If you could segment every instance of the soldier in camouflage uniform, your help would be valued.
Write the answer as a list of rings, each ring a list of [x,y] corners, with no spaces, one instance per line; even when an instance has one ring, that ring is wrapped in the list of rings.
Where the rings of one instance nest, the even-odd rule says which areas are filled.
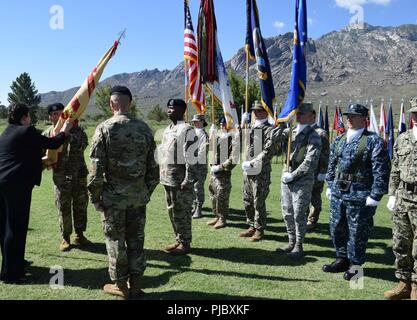
[[[229,200],[232,187],[231,180],[232,171],[235,167],[239,158],[239,149],[238,145],[239,133],[232,131],[228,131],[226,118],[222,117],[219,122],[220,127],[220,131],[217,132],[215,138],[216,151],[213,162],[211,166],[211,173],[209,187],[209,192],[215,218],[207,223],[209,225],[214,227],[214,229],[221,229],[227,227],[227,220],[229,213]]]
[[[265,202],[269,193],[269,188],[271,181],[271,163],[274,152],[273,145],[271,139],[272,126],[268,122],[268,114],[260,103],[256,101],[252,110],[255,116],[255,123],[251,127],[249,131],[249,142],[247,145],[246,161],[243,162],[242,167],[244,174],[243,200],[249,229],[241,233],[239,237],[247,237],[253,242],[262,241],[267,224],[267,214]],[[249,114],[244,114],[243,118],[243,122],[248,122],[249,118]]]
[[[330,231],[336,251],[337,260],[331,264],[323,266],[323,271],[333,273],[344,272],[344,280],[351,280],[356,274],[358,269],[364,264],[369,234],[373,226],[373,219],[377,208],[384,194],[388,193],[388,188],[390,168],[390,162],[384,142],[379,136],[366,130],[368,113],[368,109],[364,106],[357,104],[351,104],[343,115],[347,115],[348,132],[336,139],[331,148],[327,178],[328,188],[326,195],[330,201]]]
[[[282,176],[281,193],[281,197],[282,211],[287,230],[289,241],[287,246],[278,250],[283,251],[291,257],[298,258],[304,256],[303,246],[307,225],[307,214],[311,199],[312,192],[316,176],[321,148],[321,141],[320,137],[310,125],[315,118],[313,105],[310,103],[305,103],[298,108],[297,119],[298,125],[292,133],[292,137],[290,161],[290,168],[284,167]],[[274,141],[288,141],[289,129],[285,129],[281,128],[275,129],[273,133]]]
[[[204,129],[207,125],[204,115],[195,115],[192,121],[195,127],[195,131],[198,139],[198,148],[197,152],[198,162],[198,167],[197,169],[199,173],[197,180],[194,186],[194,197],[193,218],[196,219],[202,218],[202,209],[204,204],[205,198],[205,184],[207,176],[208,170],[208,159],[209,143],[209,139],[208,135]]]
[[[194,129],[188,124],[184,122],[184,114],[186,110],[186,103],[182,100],[171,99],[168,103],[168,117],[173,123],[165,129],[160,147],[158,149],[158,156],[160,167],[160,182],[164,186],[166,194],[167,208],[176,239],[175,243],[166,247],[165,251],[173,255],[185,255],[189,253],[191,249],[190,244],[192,240],[192,219],[193,187],[199,174],[198,169],[198,160],[194,153],[198,148],[198,141]]]
[[[330,146],[329,137],[326,131],[318,126],[315,121],[311,126],[321,138],[321,149],[319,161],[318,168],[316,175],[316,179],[313,187],[311,199],[311,209],[308,216],[307,230],[312,231],[316,228],[320,215],[322,208],[322,195],[328,167],[329,158],[330,150]],[[313,115],[316,115],[315,111]]]
[[[87,180],[88,172],[84,157],[84,152],[88,144],[88,138],[84,131],[80,126],[76,125],[71,129],[70,134],[64,146],[57,165],[53,169],[53,179],[55,191],[55,199],[58,210],[60,227],[62,239],[59,249],[64,252],[70,250],[70,239],[73,229],[73,220],[76,235],[74,240],[74,244],[80,246],[87,246],[92,244],[84,235],[87,224],[87,209],[88,203]],[[59,119],[64,108],[63,104],[58,103],[48,106],[48,111],[49,117],[53,125],[42,134],[49,137],[54,137],[54,129]]]
[[[125,87],[114,87],[111,91],[111,99],[110,104],[114,116],[98,126],[93,139],[90,158],[92,163],[92,168],[89,177],[88,188],[92,202],[97,211],[101,212],[104,232],[109,261],[109,272],[111,280],[116,284],[104,285],[104,291],[109,294],[127,298],[135,298],[143,293],[140,288],[140,278],[144,273],[146,266],[144,251],[146,212],[146,206],[149,202],[152,194],[159,181],[159,169],[155,159],[155,151],[156,147],[151,130],[146,123],[133,117],[129,112],[132,99],[131,91]]]
[[[394,154],[389,189],[390,198],[387,206],[389,210],[393,212],[393,249],[395,257],[396,277],[401,282],[397,287],[384,293],[385,298],[393,300],[406,299],[417,300],[417,155],[417,98],[411,99],[411,108],[409,112],[412,114],[413,128],[410,130],[400,135],[394,147]]]

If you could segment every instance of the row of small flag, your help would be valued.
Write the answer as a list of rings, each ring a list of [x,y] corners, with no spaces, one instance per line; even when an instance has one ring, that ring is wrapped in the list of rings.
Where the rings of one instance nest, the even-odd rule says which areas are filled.
[[[380,108],[380,118],[378,123],[373,104],[369,105],[368,131],[373,132],[377,134],[384,139],[386,146],[387,146],[390,158],[392,159],[393,155],[393,150],[395,139],[395,129],[393,107],[392,103],[389,104],[388,117],[386,112],[384,103],[382,101]],[[333,139],[333,131],[338,135],[345,133],[346,130],[343,119],[343,113],[340,106],[336,106],[333,119],[332,132],[330,132],[329,113],[328,106],[326,106],[324,111],[321,104],[320,104],[317,116],[317,125],[328,133],[332,141]],[[401,104],[401,107],[398,126],[398,136],[407,131],[407,126],[404,99]],[[413,123],[410,115],[408,122],[408,128],[413,129]]]

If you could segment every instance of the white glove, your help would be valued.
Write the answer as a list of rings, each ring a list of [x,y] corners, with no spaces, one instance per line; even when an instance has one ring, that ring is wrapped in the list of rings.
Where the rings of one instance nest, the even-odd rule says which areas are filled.
[[[249,123],[250,121],[250,113],[244,113],[242,116],[242,124]]]
[[[242,170],[245,172],[249,171],[252,167],[250,162],[248,161],[246,161],[242,163]]]
[[[211,167],[211,173],[214,174],[220,172],[221,170],[219,165],[215,165]]]
[[[394,196],[390,196],[389,199],[387,206],[387,207],[391,212],[395,211],[396,207],[396,197]]]
[[[285,185],[286,184],[290,183],[294,181],[294,178],[292,174],[287,172],[285,172],[282,176],[282,181]]]
[[[332,193],[330,188],[327,188],[326,192],[326,196],[329,201],[331,201],[332,197]]]
[[[375,200],[370,197],[369,196],[366,200],[366,206],[371,207],[377,207],[380,203],[380,202]]]
[[[326,179],[326,174],[319,174],[317,178],[317,181],[320,182],[324,182]]]

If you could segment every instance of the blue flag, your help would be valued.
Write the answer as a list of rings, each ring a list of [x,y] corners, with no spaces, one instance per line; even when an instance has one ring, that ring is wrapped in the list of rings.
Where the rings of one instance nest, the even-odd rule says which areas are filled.
[[[247,0],[247,28],[246,47],[246,51],[250,59],[256,60],[257,66],[257,74],[260,82],[261,100],[262,106],[268,113],[271,118],[275,119],[273,106],[275,97],[275,93],[269,59],[268,56],[266,46],[261,32],[259,14],[256,0]]]
[[[392,105],[390,105],[389,112],[387,127],[386,126],[385,134],[388,139],[387,147],[388,149],[389,156],[391,160],[393,159],[394,139],[394,125],[393,114]]]
[[[328,105],[326,105],[325,117],[324,122],[324,124],[325,122],[324,127],[325,132],[326,130],[328,137],[330,133],[329,120],[328,109]]]
[[[319,128],[324,129],[325,123],[324,124],[324,119],[322,109],[322,104],[320,104],[319,109],[317,123],[318,127],[321,127]]]
[[[305,46],[308,40],[307,23],[307,7],[306,0],[296,0],[296,18],[294,36],[294,43],[293,62],[290,89],[287,100],[279,117],[278,122],[286,122],[291,121],[300,105],[303,103],[305,97],[307,81],[307,66],[305,54]]]

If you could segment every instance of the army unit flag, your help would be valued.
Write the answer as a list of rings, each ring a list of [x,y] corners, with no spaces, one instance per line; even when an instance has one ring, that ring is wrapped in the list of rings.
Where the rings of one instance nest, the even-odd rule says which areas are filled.
[[[400,117],[398,129],[398,136],[407,131],[407,127],[406,122],[404,101],[403,99],[401,106]]]
[[[117,50],[120,40],[120,39],[113,44],[113,45],[105,54],[84,82],[78,91],[64,110],[54,130],[55,135],[59,133],[63,126],[65,121],[69,119],[75,123],[78,123],[85,111],[92,95],[110,59],[113,57]],[[62,151],[62,147],[58,150],[48,150],[43,160],[45,166],[49,168],[58,163],[58,154]]]
[[[266,46],[261,32],[260,25],[259,13],[256,0],[247,0],[247,32],[245,49],[247,54],[251,60],[256,60],[257,68],[257,75],[260,83],[261,99],[262,106],[268,113],[268,115],[276,121],[276,117],[274,113],[274,106],[275,92],[270,64]]]
[[[387,143],[387,147],[390,159],[392,160],[393,159],[394,139],[394,129],[395,131],[394,124],[393,113],[392,104],[390,104],[388,119],[387,125],[385,133]]]
[[[198,49],[193,26],[189,7],[188,0],[185,0],[184,4],[185,14],[184,48],[185,69],[186,75],[186,84],[188,93],[188,97],[195,106],[200,114],[205,113],[206,109],[204,90],[203,86],[200,80],[200,73],[198,61]]]
[[[373,105],[373,103],[371,103],[370,108],[370,117],[369,121],[368,130],[369,132],[373,132],[377,134],[378,136],[379,132],[379,129],[375,113]]]
[[[307,66],[305,52],[305,46],[308,40],[307,25],[307,7],[306,0],[296,0],[296,16],[294,36],[294,44],[293,61],[292,74],[289,94],[286,102],[281,113],[280,113],[278,121],[281,122],[286,122],[291,121],[300,105],[304,102],[306,92],[307,78]]]

